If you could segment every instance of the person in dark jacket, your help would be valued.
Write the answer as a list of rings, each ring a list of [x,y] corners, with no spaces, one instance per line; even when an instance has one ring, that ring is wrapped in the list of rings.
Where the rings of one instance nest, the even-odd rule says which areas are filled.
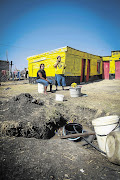
[[[52,80],[48,79],[47,79],[45,70],[44,69],[44,64],[40,64],[40,69],[37,73],[37,78],[36,82],[39,83],[43,84],[45,88],[44,91],[45,94],[47,94],[47,87],[50,83],[50,90],[52,93]]]

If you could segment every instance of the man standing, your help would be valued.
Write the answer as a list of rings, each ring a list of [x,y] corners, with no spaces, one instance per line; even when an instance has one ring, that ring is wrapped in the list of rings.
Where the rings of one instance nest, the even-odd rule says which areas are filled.
[[[61,57],[59,56],[57,57],[57,61],[54,65],[55,70],[55,74],[56,88],[57,91],[57,85],[60,86],[62,85],[62,89],[64,90],[64,86],[66,86],[66,84],[64,74],[64,70],[66,67],[65,63],[61,62]]]

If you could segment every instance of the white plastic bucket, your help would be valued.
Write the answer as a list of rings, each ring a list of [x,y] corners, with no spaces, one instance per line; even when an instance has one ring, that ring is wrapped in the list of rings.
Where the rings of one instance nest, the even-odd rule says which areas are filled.
[[[64,97],[64,95],[58,94],[56,94],[56,101],[63,101]]]
[[[74,88],[72,87],[69,88],[70,92],[70,96],[73,97],[80,97],[81,95],[81,86],[78,86]]]
[[[44,93],[44,85],[40,83],[38,83],[38,93]]]
[[[98,118],[93,120],[92,123],[94,127],[96,134],[97,139],[99,147],[102,151],[106,152],[106,148],[105,147],[107,135],[112,131],[120,131],[119,122],[119,117],[115,115],[113,116],[107,116]]]

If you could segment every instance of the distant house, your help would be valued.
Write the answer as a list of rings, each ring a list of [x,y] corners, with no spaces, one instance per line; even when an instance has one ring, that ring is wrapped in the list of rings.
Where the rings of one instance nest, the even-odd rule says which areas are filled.
[[[120,50],[116,51],[111,51],[111,56],[107,56],[103,57],[103,78],[106,79],[111,79],[115,78],[116,79],[120,79]]]
[[[9,73],[9,61],[1,60],[0,61],[0,82],[2,82],[7,81]]]

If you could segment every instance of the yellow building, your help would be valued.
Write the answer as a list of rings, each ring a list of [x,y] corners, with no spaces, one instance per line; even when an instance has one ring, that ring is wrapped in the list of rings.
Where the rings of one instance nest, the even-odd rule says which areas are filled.
[[[55,75],[55,69],[53,65],[54,65],[57,59],[57,56],[61,56],[61,61],[65,63],[66,64],[66,68],[64,73],[67,85],[69,85],[74,82],[80,84],[80,82],[86,82],[90,80],[99,79],[97,78],[102,78],[102,57],[77,50],[72,48],[68,46],[67,46],[47,52],[29,57],[27,58],[28,62],[28,66],[30,82],[32,81],[33,82],[37,76],[37,72],[39,69],[41,63],[44,63],[45,65],[45,69],[47,77],[54,79]]]
[[[120,51],[111,51],[111,56],[109,56],[103,57],[103,78],[106,79],[110,79],[114,78],[116,79],[120,79]]]

